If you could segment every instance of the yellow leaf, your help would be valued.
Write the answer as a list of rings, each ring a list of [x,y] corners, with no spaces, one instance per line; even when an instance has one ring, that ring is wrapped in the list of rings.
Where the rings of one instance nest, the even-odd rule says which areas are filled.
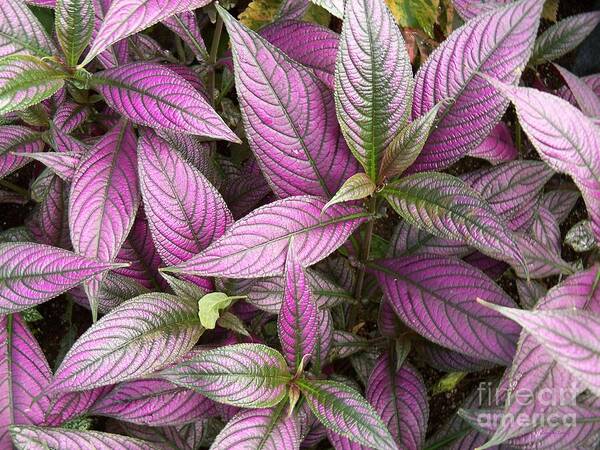
[[[272,22],[275,18],[283,0],[252,0],[243,12],[239,14],[239,21],[249,28],[256,31]],[[329,26],[330,15],[327,11],[317,5],[311,4],[303,19],[306,21],[316,23],[325,26]]]

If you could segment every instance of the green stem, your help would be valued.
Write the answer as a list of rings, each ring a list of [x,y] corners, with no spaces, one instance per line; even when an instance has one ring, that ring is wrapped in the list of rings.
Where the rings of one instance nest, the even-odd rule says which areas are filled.
[[[0,186],[10,189],[10,190],[23,196],[28,199],[29,197],[29,191],[13,183],[6,180],[0,180]]]
[[[365,264],[369,259],[373,235],[375,221],[371,218],[367,224],[364,239],[361,246],[361,252],[360,259],[361,265],[359,269],[355,286],[354,296],[357,301],[356,310],[359,317],[362,316],[362,294],[365,276]],[[377,205],[377,198],[373,195],[369,201],[368,209],[371,216],[375,213]],[[353,325],[352,320],[349,325]]]
[[[522,151],[522,129],[519,121],[517,117],[516,119],[515,128],[515,144],[520,155]]]
[[[215,66],[217,59],[217,55],[218,51],[223,27],[223,23],[222,18],[218,14],[216,21],[213,37],[211,44],[211,48],[208,62],[210,66],[209,81],[208,92],[211,105],[215,106],[214,105],[214,94],[216,83],[216,73]]]

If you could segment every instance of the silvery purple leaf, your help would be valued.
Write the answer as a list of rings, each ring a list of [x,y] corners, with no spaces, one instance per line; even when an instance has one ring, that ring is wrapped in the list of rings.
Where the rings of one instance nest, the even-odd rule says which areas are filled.
[[[99,388],[78,392],[60,393],[52,397],[50,403],[46,409],[45,414],[44,426],[59,426],[75,418],[80,417],[88,412],[91,406],[99,399],[111,391],[112,386],[104,386]]]
[[[14,156],[29,158],[33,159],[42,163],[48,167],[63,180],[67,182],[71,181],[79,165],[81,157],[80,153],[70,152],[44,152],[40,153],[13,153]]]
[[[258,408],[275,406],[285,397],[287,389],[286,384],[292,379],[285,360],[281,354],[275,350],[262,344],[236,344],[202,352],[195,356],[159,373],[160,377],[186,388],[194,390],[218,402],[246,408]]]
[[[452,33],[450,37],[437,48],[420,68],[416,76],[413,109],[413,117],[419,117],[443,99],[452,99],[451,103],[438,113],[438,123],[412,168],[412,172],[445,168],[471,152],[487,137],[506,110],[507,102],[475,74],[484,73],[510,84],[516,83],[530,56],[536,34],[543,2],[536,0],[521,0],[477,17]],[[455,64],[457,58],[465,62],[460,67]]]
[[[514,145],[510,130],[506,124],[500,122],[493,128],[491,132],[479,145],[469,152],[469,156],[484,159],[494,164],[511,161],[517,159],[518,155],[518,151]]]
[[[225,200],[235,219],[240,219],[258,206],[265,197],[271,193],[271,188],[263,176],[258,164],[254,158],[244,164],[240,169],[236,167],[229,161],[225,162],[221,161],[221,167],[225,173],[225,181],[221,188],[221,192]]]
[[[309,266],[321,260],[340,247],[358,226],[365,221],[368,214],[359,208],[339,205],[334,205],[325,212],[321,212],[326,202],[321,198],[305,196],[298,196],[277,201],[257,209],[232,225],[224,235],[199,254],[169,270],[173,272],[205,276],[219,276],[235,278],[255,278],[276,275],[282,275],[289,244],[293,237],[297,259],[302,266]]]
[[[532,64],[539,64],[545,61],[550,61],[558,58],[569,52],[578,46],[594,29],[600,21],[600,12],[595,11],[568,17],[552,25],[539,36],[535,43],[531,60]]]
[[[546,295],[547,289],[544,285],[539,282],[531,280],[529,281],[519,279],[515,280],[517,289],[519,296],[521,306],[525,309],[532,309],[537,303],[540,299]]]
[[[169,0],[165,2],[158,0],[145,0],[132,3],[127,0],[113,0],[107,13],[86,57],[82,64],[86,64],[103,51],[116,42],[126,37],[136,33],[176,14],[202,7],[208,4],[210,0]]]
[[[441,173],[420,173],[386,184],[381,192],[397,213],[411,224],[439,237],[457,240],[474,247],[489,256],[517,265],[524,265],[515,237],[506,224],[494,211],[481,195],[459,179],[450,175]]]
[[[371,344],[364,338],[353,333],[340,330],[335,330],[333,333],[333,342],[332,357],[337,358],[345,358],[368,348]],[[393,311],[390,311],[393,317]]]
[[[284,52],[292,59],[311,69],[316,76],[332,90],[334,83],[335,60],[338,47],[339,35],[329,29],[313,23],[286,20],[278,21],[266,26],[259,31],[260,36]]]
[[[0,116],[13,111],[21,111],[50,97],[63,87],[67,73],[63,70],[48,64],[41,59],[30,55],[12,55],[0,59]]]
[[[492,308],[521,325],[559,364],[597,396],[600,391],[600,378],[597,374],[600,361],[600,346],[596,337],[600,329],[600,314],[578,309],[556,309],[548,310],[539,308],[534,311],[528,311],[498,306],[483,302],[483,304]]]
[[[429,365],[440,371],[449,372],[474,372],[492,368],[496,365],[477,357],[468,356],[462,353],[457,352],[430,342],[415,346],[419,356]]]
[[[190,350],[203,332],[198,318],[197,303],[166,294],[153,293],[140,296],[125,302],[103,317],[83,334],[68,352],[56,373],[49,390],[53,392],[80,391],[144,376],[177,360]]]
[[[56,35],[62,49],[66,64],[71,67],[75,67],[79,61],[79,58],[86,48],[92,36],[95,18],[93,0],[57,0],[55,10],[55,25]]]
[[[22,243],[6,243],[0,245],[0,314],[14,313],[51,299],[72,288],[93,276],[119,266],[118,265],[102,262],[84,257],[65,250],[40,244]]]
[[[412,69],[402,35],[383,0],[347,0],[345,7],[344,21],[337,56],[335,76],[335,97],[336,109],[342,132],[353,154],[363,166],[368,176],[374,181],[378,181],[380,163],[386,148],[399,131],[407,124],[411,108],[413,84]]]
[[[520,328],[498,314],[491,314],[477,303],[477,298],[488,298],[496,304],[507,306],[515,305],[508,295],[480,271],[460,260],[429,255],[420,255],[403,258],[379,260],[371,267],[384,293],[403,322],[428,339],[443,346],[470,356],[501,364],[508,364],[512,359]]]
[[[356,390],[338,382],[326,380],[311,380],[301,379],[296,381],[312,411],[322,424],[336,433],[362,445],[382,450],[396,450],[397,446],[382,420],[373,408]]]
[[[590,75],[581,77],[581,80],[587,84],[597,96],[600,96],[600,74],[594,74]],[[569,90],[568,86],[563,86],[555,94],[575,105],[576,101],[573,95]]]
[[[297,195],[316,195],[329,198],[347,178],[357,171],[357,165],[342,138],[335,116],[332,94],[309,70],[291,59],[284,53],[234,19],[225,10],[219,9],[229,33],[232,43],[236,82],[236,89],[240,103],[246,136],[265,176],[276,194],[281,198]]]
[[[366,398],[379,414],[400,448],[411,450],[419,450],[423,446],[429,414],[429,408],[426,389],[422,377],[412,365],[404,363],[400,369],[396,370],[394,361],[390,361],[388,355],[384,355],[378,361],[369,379],[366,394]]]
[[[45,145],[41,137],[40,133],[23,126],[17,125],[0,126],[0,179],[8,175],[28,163],[29,161],[26,157],[14,155],[19,154],[41,152]]]
[[[97,55],[98,60],[103,67],[108,68],[116,67],[127,62],[129,49],[127,40],[121,40],[108,48]],[[110,7],[113,0],[93,0],[95,17],[92,35],[92,41],[96,38],[104,20],[104,18]]]
[[[328,361],[328,359],[333,342],[333,334],[334,328],[332,315],[329,310],[317,310],[317,335],[312,359],[313,365],[312,369],[318,374]]]
[[[45,357],[38,343],[19,314],[0,317],[0,447],[5,448],[11,448],[8,427],[15,424],[24,425],[38,425],[42,423],[44,418],[43,410],[48,404],[47,398],[43,397],[36,399],[42,392],[48,384],[51,378],[51,372]]]
[[[293,369],[298,368],[305,357],[312,357],[318,335],[317,320],[317,305],[312,297],[309,282],[302,265],[297,261],[293,243],[289,245],[286,259],[284,275],[284,292],[283,299],[278,317],[278,332],[284,356],[289,366]]]
[[[101,449],[102,448],[120,450],[153,450],[153,446],[143,441],[128,437],[114,434],[95,431],[80,431],[61,428],[48,428],[28,426],[12,426],[10,431],[13,443],[18,449],[40,450],[51,449],[87,450],[91,448]]]
[[[477,16],[510,3],[512,0],[490,0],[492,1],[484,0],[452,0],[452,5],[461,18],[467,21]]]
[[[116,272],[133,279],[142,285],[148,288],[157,287],[161,285],[161,280],[158,269],[162,262],[158,253],[152,240],[151,233],[144,210],[140,207],[138,210],[138,214],[129,234],[117,256],[117,261],[131,263],[128,267],[118,269]]]
[[[52,56],[57,53],[56,47],[38,20],[28,7],[21,0],[7,0],[3,2],[0,12],[0,57],[8,56],[19,53],[21,54],[26,53],[44,57]]]
[[[215,439],[211,446],[211,450],[227,450],[237,448],[250,450],[254,449],[275,450],[296,450],[300,448],[300,427],[295,414],[288,415],[286,411],[286,404],[283,403],[277,407],[269,409],[256,409],[244,410],[234,416],[226,425]]]
[[[559,224],[565,221],[572,209],[581,195],[575,190],[554,190],[544,193],[541,201],[540,206],[545,208],[551,212],[555,217]]]
[[[134,122],[146,126],[238,142],[238,138],[228,127],[202,96],[190,83],[166,67],[153,63],[135,62],[96,73],[90,80],[93,87],[100,92],[110,106]]]
[[[322,7],[334,16],[341,19],[343,18],[344,10],[344,0],[311,0],[311,2],[317,5]]]
[[[556,64],[553,65],[559,72],[562,77],[565,81],[568,87],[577,103],[579,109],[589,117],[594,118],[600,118],[600,98],[585,81],[575,75],[564,68]],[[600,14],[598,14],[599,22],[600,24]]]
[[[67,249],[72,249],[69,233],[68,218],[68,185],[55,175],[51,180],[49,185],[47,194],[41,203],[36,215],[31,222],[36,222],[37,226],[31,228],[37,242],[42,244],[51,245]]]
[[[57,109],[53,119],[53,125],[65,133],[70,133],[85,122],[91,113],[88,105],[80,105],[72,101],[64,101]]]
[[[185,425],[164,427],[151,427],[139,425],[114,420],[110,420],[108,425],[114,430],[145,441],[152,443],[153,447],[162,450],[174,449],[183,450],[197,450],[198,448],[208,446],[214,438],[222,425],[219,422],[207,420],[199,421]]]
[[[556,171],[569,174],[582,192],[596,237],[600,237],[600,203],[596,200],[600,194],[600,158],[596,158],[596,149],[600,147],[600,133],[597,126],[581,112],[561,98],[534,89],[509,86],[494,80],[487,79],[515,104],[521,125],[542,159]]]
[[[570,264],[563,260],[560,254],[557,250],[533,237],[519,233],[516,237],[521,252],[526,262],[524,266],[515,266],[514,269],[517,275],[522,278],[543,278],[554,275],[563,274],[572,274],[575,268]]]
[[[187,11],[173,16],[163,20],[163,24],[177,34],[190,48],[199,62],[208,61],[209,57],[208,52],[204,43],[195,13],[192,11]]]
[[[144,425],[155,426],[180,425],[216,415],[216,410],[212,401],[193,391],[176,386],[166,381],[149,379],[126,382],[116,385],[111,392],[99,399],[90,410],[90,414],[112,417],[121,420]]]
[[[539,207],[535,215],[535,217],[530,229],[531,236],[540,243],[546,246],[560,256],[561,250],[561,233],[558,222],[552,213],[544,207]]]
[[[414,254],[421,254],[425,253],[443,256],[449,256],[462,257],[467,255],[472,252],[472,248],[460,241],[438,237],[403,220],[394,228],[392,236],[390,240],[390,245],[387,256],[391,257],[408,256]]]
[[[157,250],[164,262],[170,265],[182,263],[203,250],[223,235],[233,222],[233,218],[220,194],[200,172],[185,160],[152,130],[146,129],[142,132],[138,148],[140,185],[149,227]]]

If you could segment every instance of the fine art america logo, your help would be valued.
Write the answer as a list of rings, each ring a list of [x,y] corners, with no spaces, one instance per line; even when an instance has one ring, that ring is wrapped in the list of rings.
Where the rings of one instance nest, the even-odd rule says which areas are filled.
[[[477,425],[483,429],[490,430],[513,428],[530,428],[544,426],[555,427],[576,425],[577,414],[569,407],[577,405],[576,399],[581,387],[574,383],[567,387],[545,387],[534,390],[525,388],[497,388],[492,382],[485,382],[480,384],[477,390],[479,403],[483,408],[487,407],[491,409],[479,411],[476,415]],[[493,407],[497,405],[511,405],[509,411]]]

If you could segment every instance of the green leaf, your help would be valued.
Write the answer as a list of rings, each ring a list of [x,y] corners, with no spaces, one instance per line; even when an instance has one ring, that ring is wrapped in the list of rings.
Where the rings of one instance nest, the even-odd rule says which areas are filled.
[[[65,56],[66,63],[72,67],[76,66],[81,55],[91,40],[95,17],[94,9],[92,0],[57,0],[55,11],[56,18],[55,23],[57,37]]]
[[[0,59],[0,116],[12,111],[21,110],[38,103],[54,94],[64,85],[65,73],[53,68],[38,58],[25,55],[16,55]]]
[[[163,272],[161,272],[161,276],[166,280],[176,296],[188,299],[194,301],[198,301],[208,293],[198,286],[192,283],[187,281],[181,280],[173,276]]]
[[[371,195],[375,192],[376,186],[374,182],[364,173],[357,173],[346,180],[333,197],[323,208],[323,212],[331,206],[335,204],[353,200],[357,200],[365,198]]]
[[[220,316],[220,311],[229,307],[233,301],[245,298],[244,296],[235,296],[231,297],[224,293],[218,292],[215,292],[204,295],[198,302],[199,310],[198,314],[202,325],[208,329],[215,329],[216,323]]]
[[[367,401],[355,390],[341,383],[327,380],[315,380],[299,379],[296,383],[304,395],[310,408],[321,423],[326,427],[343,436],[362,445],[380,450],[397,450],[397,445],[387,428],[377,413]]]
[[[402,129],[388,146],[385,151],[382,160],[380,174],[381,179],[385,178],[390,179],[401,174],[413,163],[420,153],[428,138],[431,129],[435,121],[438,111],[444,102],[440,102],[424,115],[413,121]]]
[[[400,26],[405,27],[420,29],[424,31],[431,37],[433,37],[433,28],[438,18],[439,0],[385,0],[392,13],[396,21]]]

